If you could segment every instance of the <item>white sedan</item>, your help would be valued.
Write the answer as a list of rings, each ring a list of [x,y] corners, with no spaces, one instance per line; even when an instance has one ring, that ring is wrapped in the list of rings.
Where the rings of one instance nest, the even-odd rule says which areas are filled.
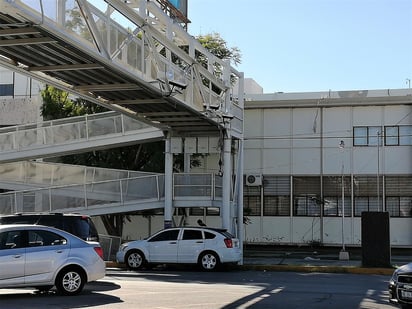
[[[47,291],[56,286],[58,293],[65,295],[75,295],[81,292],[86,282],[94,281],[105,277],[105,266],[102,249],[98,242],[87,242],[69,233],[55,228],[37,225],[0,225],[0,288],[14,288],[31,287],[43,291]]]
[[[126,264],[129,269],[136,270],[143,268],[146,264],[197,264],[204,270],[211,271],[216,269],[220,264],[227,263],[237,264],[241,259],[241,250],[239,240],[225,230],[205,227],[180,227],[178,228],[169,228],[158,232],[147,239],[133,241],[122,244],[116,256],[117,262]]]

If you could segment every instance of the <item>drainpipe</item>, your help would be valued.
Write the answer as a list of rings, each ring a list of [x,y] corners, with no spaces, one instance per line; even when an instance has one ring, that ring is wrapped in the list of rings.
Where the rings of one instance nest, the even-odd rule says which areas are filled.
[[[165,189],[164,220],[164,227],[166,228],[172,226],[172,218],[173,196],[173,155],[171,151],[171,138],[169,133],[167,136],[165,143]]]

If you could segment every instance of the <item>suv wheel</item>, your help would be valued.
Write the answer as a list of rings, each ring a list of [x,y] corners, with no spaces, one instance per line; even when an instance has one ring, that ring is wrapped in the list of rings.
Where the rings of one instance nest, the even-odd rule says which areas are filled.
[[[204,252],[206,253],[202,253],[199,259],[199,264],[202,270],[208,271],[212,271],[217,269],[220,263],[217,254],[213,252]]]
[[[76,268],[67,268],[62,270],[59,274],[56,279],[56,287],[59,293],[63,295],[67,295],[69,296],[79,294],[82,290],[84,286],[85,282],[85,276],[82,271]]]
[[[128,268],[132,270],[138,270],[142,268],[145,264],[145,259],[144,255],[141,251],[135,250],[131,250],[133,251],[128,252],[125,258],[125,261]]]

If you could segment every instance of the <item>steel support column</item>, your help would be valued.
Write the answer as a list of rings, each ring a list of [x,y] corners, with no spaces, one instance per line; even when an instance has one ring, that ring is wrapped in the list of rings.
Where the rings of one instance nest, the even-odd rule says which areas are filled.
[[[164,217],[164,228],[171,227],[172,223],[173,205],[173,154],[171,151],[171,138],[168,133],[165,143],[165,194]]]
[[[231,185],[231,168],[232,164],[231,155],[231,137],[227,135],[224,139],[223,152],[223,182],[222,205],[221,211],[222,221],[222,226],[229,231],[232,231],[231,220],[231,190],[232,192]]]

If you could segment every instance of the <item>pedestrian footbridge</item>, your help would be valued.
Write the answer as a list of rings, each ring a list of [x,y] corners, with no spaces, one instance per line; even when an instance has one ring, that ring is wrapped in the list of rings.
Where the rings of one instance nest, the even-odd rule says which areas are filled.
[[[231,67],[229,63],[216,57],[209,52],[179,24],[179,19],[163,6],[166,1],[152,0],[75,0],[71,1],[59,0],[0,0],[0,64],[11,69],[62,89],[113,110],[119,111],[133,118],[139,119],[163,130],[171,131],[176,135],[205,135],[217,134],[230,122],[232,137],[242,135],[243,101],[234,93],[243,95],[242,86],[243,75]],[[238,81],[239,91],[233,91],[233,81]]]
[[[111,148],[165,139],[162,131],[147,124],[119,113],[117,112],[107,112],[104,113],[74,117],[17,126],[0,128],[0,163],[14,162],[24,160],[53,157],[94,150]]]
[[[109,169],[30,161],[0,164],[0,188],[14,190],[10,192],[0,193],[0,214],[9,214],[21,212],[73,212],[97,215],[130,212],[164,207],[164,174]],[[213,174],[193,174],[177,173],[173,175],[174,191],[173,198],[175,207],[220,207],[222,195],[222,178]]]
[[[3,194],[0,205],[7,211],[21,211],[22,204],[33,210],[63,210],[99,214],[130,211],[142,208],[164,207],[165,226],[171,226],[173,207],[205,206],[214,204],[221,197],[220,207],[223,227],[233,231],[233,212],[238,218],[243,218],[242,198],[242,177],[232,177],[243,174],[243,74],[232,67],[229,62],[215,57],[181,26],[182,18],[167,0],[0,0],[0,65],[53,86],[149,125],[136,130],[128,135],[125,120],[106,120],[124,124],[121,130],[112,133],[112,137],[92,136],[88,121],[71,122],[53,127],[57,122],[29,127],[0,132],[0,162],[5,162],[72,153],[82,150],[100,148],[118,141],[118,145],[165,137],[165,174],[130,177],[100,182],[86,182],[47,188]],[[222,171],[221,176],[207,175],[173,174],[172,138],[197,140],[206,137],[219,138]],[[235,173],[231,150],[236,143],[238,158]],[[232,201],[237,201],[236,210],[232,209]],[[241,223],[237,234],[243,235]]]

